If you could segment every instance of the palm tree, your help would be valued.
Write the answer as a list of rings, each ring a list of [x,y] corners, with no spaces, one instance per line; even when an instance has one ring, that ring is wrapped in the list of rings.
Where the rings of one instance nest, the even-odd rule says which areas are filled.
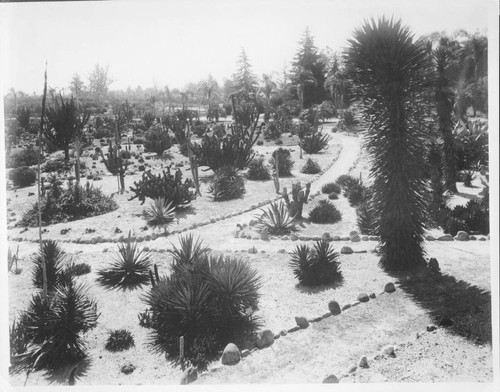
[[[366,142],[368,150],[372,156],[373,198],[378,219],[377,230],[380,236],[380,265],[387,270],[409,270],[425,265],[423,243],[424,222],[426,207],[424,199],[425,185],[422,176],[422,161],[424,142],[422,103],[427,86],[428,58],[424,42],[420,40],[415,42],[409,28],[402,26],[401,21],[388,20],[384,17],[377,22],[373,20],[355,31],[346,53],[346,66],[354,87],[354,93],[361,99],[363,114],[369,125],[366,136]]]
[[[443,164],[446,190],[456,194],[457,190],[456,185],[457,177],[457,167],[454,144],[453,131],[453,122],[452,117],[453,113],[454,95],[449,73],[456,63],[457,57],[457,44],[445,37],[441,37],[438,46],[433,52],[433,59],[436,72],[435,89],[435,95],[436,107],[438,118],[438,127],[443,140]]]

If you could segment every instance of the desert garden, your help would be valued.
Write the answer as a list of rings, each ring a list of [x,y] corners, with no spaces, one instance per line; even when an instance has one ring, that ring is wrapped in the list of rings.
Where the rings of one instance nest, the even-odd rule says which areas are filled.
[[[487,91],[487,38],[479,35],[415,37],[402,23],[382,18],[356,29],[344,54],[327,56],[317,50],[311,33],[306,29],[288,79],[276,81],[268,74],[257,81],[244,50],[227,88],[221,89],[211,77],[198,85],[198,103],[192,91],[163,92],[126,96],[96,88],[85,91],[75,78],[71,96],[47,90],[47,71],[43,97],[6,100],[6,136],[9,322],[10,326],[10,382],[14,385],[118,385],[260,383],[489,382],[493,380],[492,352]],[[105,77],[105,71],[97,65],[93,76]]]

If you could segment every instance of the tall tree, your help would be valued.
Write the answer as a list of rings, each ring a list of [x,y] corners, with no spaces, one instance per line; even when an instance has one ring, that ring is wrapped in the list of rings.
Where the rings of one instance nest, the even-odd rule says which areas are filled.
[[[85,87],[83,81],[78,73],[75,73],[73,76],[70,84],[70,88],[71,94],[77,97],[80,97],[83,92]]]
[[[232,84],[233,92],[245,91],[247,93],[255,93],[257,89],[257,79],[254,73],[253,73],[251,65],[244,49],[242,49],[237,65],[237,69],[232,78]]]
[[[92,97],[100,104],[104,101],[107,95],[110,86],[113,81],[108,74],[108,67],[104,67],[98,64],[96,64],[92,72],[89,77],[89,91]]]
[[[355,30],[346,53],[346,65],[355,89],[355,93],[361,100],[363,114],[369,125],[366,136],[367,148],[372,157],[371,175],[373,179],[372,194],[376,213],[378,217],[377,230],[380,236],[381,266],[388,270],[408,270],[425,265],[423,243],[424,226],[426,206],[424,197],[425,183],[422,177],[422,160],[425,136],[423,121],[425,115],[423,98],[428,88],[428,59],[426,46],[421,40],[415,41],[409,29],[403,26],[400,21],[389,20],[384,17],[376,21],[367,22],[360,28]]]
[[[453,107],[454,103],[453,84],[450,73],[457,63],[458,46],[456,42],[451,40],[446,37],[441,37],[438,45],[433,52],[433,57],[436,75],[435,84],[435,98],[438,121],[438,128],[443,141],[443,168],[446,190],[456,194],[457,190],[456,183],[457,181],[457,167],[454,144],[453,130],[454,126],[453,119]]]
[[[55,99],[55,105],[47,110],[46,115],[47,127],[44,131],[45,138],[60,148],[64,150],[65,160],[69,161],[69,152],[70,144],[76,140],[80,141],[83,129],[89,118],[89,113],[80,113],[78,106],[73,97],[66,99],[61,96]]]
[[[314,104],[319,104],[324,100],[325,96],[324,86],[325,78],[325,65],[314,43],[314,39],[310,32],[309,28],[306,28],[303,36],[299,43],[299,48],[292,64],[291,80],[293,85],[297,87],[297,93],[300,101],[300,95],[302,95],[302,103],[303,108],[307,108]],[[314,83],[310,82],[314,79]]]

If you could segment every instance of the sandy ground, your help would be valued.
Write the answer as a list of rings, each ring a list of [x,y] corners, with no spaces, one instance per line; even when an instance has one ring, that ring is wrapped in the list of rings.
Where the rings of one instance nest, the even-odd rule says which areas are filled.
[[[329,374],[341,374],[363,354],[369,357],[370,368],[342,378],[340,382],[427,381],[470,381],[487,382],[492,380],[491,341],[478,345],[452,330],[441,328],[431,333],[423,333],[418,340],[415,333],[424,331],[427,325],[437,322],[434,308],[397,284],[398,290],[392,294],[381,294],[385,282],[405,279],[388,276],[377,265],[378,258],[372,251],[377,243],[373,241],[352,242],[342,241],[332,243],[336,251],[346,244],[356,250],[367,252],[340,256],[344,279],[342,285],[311,290],[298,286],[288,265],[290,253],[299,242],[279,240],[267,241],[233,238],[238,224],[247,223],[255,217],[257,209],[189,231],[204,240],[212,250],[245,258],[264,277],[259,307],[255,314],[265,328],[275,332],[293,327],[295,316],[316,317],[326,313],[328,301],[335,299],[342,305],[355,302],[359,292],[376,293],[377,298],[348,310],[339,316],[328,318],[278,340],[270,348],[254,352],[236,367],[222,367],[216,362],[211,366],[212,370],[201,375],[197,383],[266,383],[319,382]],[[98,327],[84,335],[88,345],[88,360],[79,367],[79,385],[156,384],[178,384],[182,370],[167,363],[162,355],[151,352],[147,344],[149,331],[139,326],[137,314],[146,308],[141,298],[147,288],[131,291],[108,291],[95,282],[96,272],[111,260],[111,252],[117,248],[115,243],[87,245],[70,242],[62,244],[69,257],[92,265],[92,273],[76,278],[88,285],[89,295],[97,299],[101,315]],[[456,281],[488,294],[479,305],[488,309],[490,286],[490,241],[450,242],[430,242],[426,244],[429,257],[437,257],[444,276],[452,276]],[[330,169],[312,184],[312,193],[316,193],[324,183],[334,181],[340,174],[365,172],[368,165],[367,158],[361,152],[361,138],[335,133],[327,153],[315,157],[323,168],[339,155]],[[112,213],[75,222],[50,226],[47,238],[61,238],[60,229],[71,226],[71,231],[63,238],[76,239],[88,227],[96,228],[96,233],[109,236],[117,221],[124,230],[138,230],[145,224],[136,216],[142,209],[138,201],[126,202],[119,198],[120,209]],[[19,246],[21,275],[9,274],[9,320],[13,319],[26,305],[32,292],[30,259],[37,248],[36,242],[11,242],[11,247]],[[256,184],[246,181],[247,193],[243,199],[225,204],[215,203],[204,196],[194,203],[196,214],[189,215],[180,225],[219,214],[222,210],[243,208],[269,198],[274,192],[273,182]],[[334,235],[345,235],[356,228],[354,211],[342,196],[334,202],[342,212],[343,220],[335,225],[306,225],[300,230],[303,235],[319,235],[326,231]],[[110,329],[126,328],[133,333],[136,347],[123,352],[112,354],[103,349]],[[177,241],[175,235],[142,243],[150,249],[162,275],[168,272],[170,259],[165,250]],[[30,375],[28,385],[65,384],[69,369],[62,369],[56,373],[36,372]],[[385,344],[395,344],[396,358],[372,359]],[[18,198],[9,193],[13,211],[24,203],[27,187]],[[130,376],[120,373],[121,366],[130,362],[137,368]],[[35,228],[20,235],[15,228],[9,233],[13,237],[34,238]],[[110,192],[116,184],[111,177],[100,182],[103,190]],[[25,374],[11,375],[12,385],[23,385]],[[294,172],[294,180],[308,180],[307,176]],[[257,254],[247,253],[252,246],[258,250]],[[311,209],[318,198],[306,207]]]

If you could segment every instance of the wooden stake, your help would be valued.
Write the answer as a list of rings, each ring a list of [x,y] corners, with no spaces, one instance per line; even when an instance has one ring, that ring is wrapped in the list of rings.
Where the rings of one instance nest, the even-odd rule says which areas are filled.
[[[180,352],[179,356],[180,358],[181,367],[183,371],[185,370],[184,367],[184,336],[181,336],[180,339],[179,345],[180,344],[179,350],[180,348]]]

